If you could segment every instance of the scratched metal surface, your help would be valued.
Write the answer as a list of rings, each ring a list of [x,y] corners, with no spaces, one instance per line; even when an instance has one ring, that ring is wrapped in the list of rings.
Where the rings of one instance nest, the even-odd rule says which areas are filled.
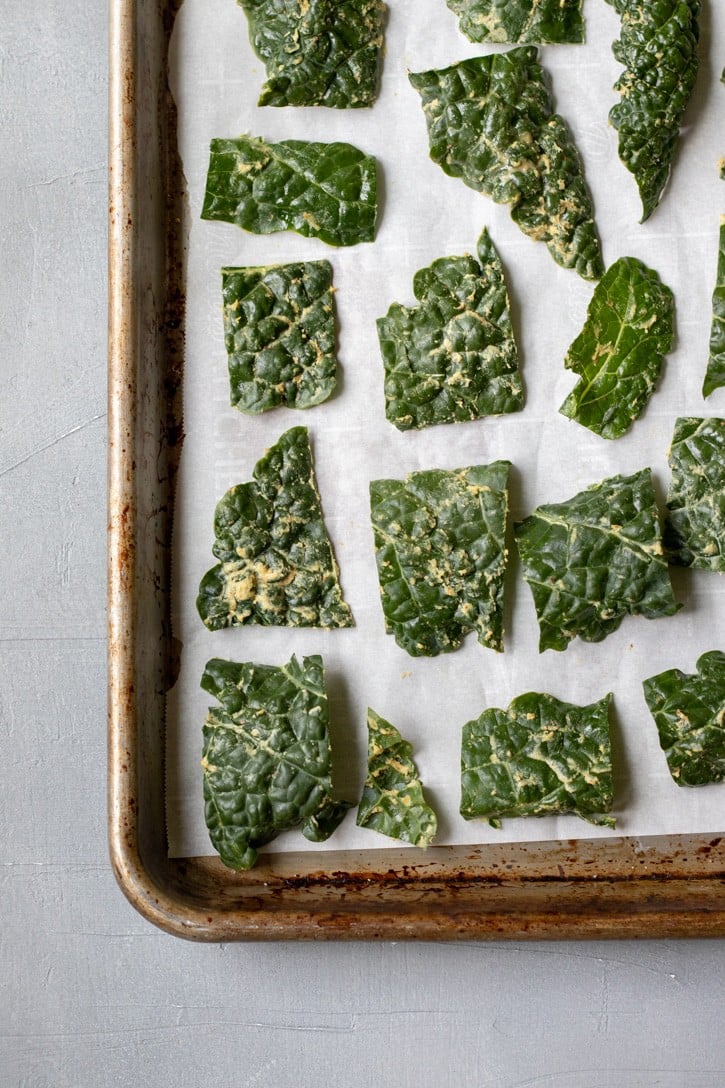
[[[103,1088],[114,1085],[300,1088],[361,1082],[437,1088],[721,1088],[725,1081],[725,1042],[722,1031],[724,941],[551,944],[363,945],[351,944],[192,945],[162,934],[133,911],[117,888],[106,853],[105,770],[105,428],[106,10],[77,0],[0,0],[0,235],[3,273],[0,277],[0,542],[3,587],[0,596],[0,741],[3,755],[0,792],[0,1086],[6,1088]]]

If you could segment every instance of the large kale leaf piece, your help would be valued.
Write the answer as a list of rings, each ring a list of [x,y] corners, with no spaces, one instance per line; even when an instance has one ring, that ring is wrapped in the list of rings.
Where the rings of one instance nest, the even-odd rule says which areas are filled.
[[[523,407],[523,389],[518,364],[518,355],[511,324],[509,301],[501,262],[486,229],[478,242],[478,261],[472,256],[440,258],[414,276],[414,293],[421,306],[411,308],[393,302],[386,316],[376,321],[385,370],[386,417],[401,430],[443,423],[466,421],[519,410]]]
[[[644,681],[643,686],[646,701],[657,727],[661,746],[665,754],[672,778],[679,786],[696,786],[725,781],[725,654],[718,651],[711,651],[701,656],[697,662],[697,673],[691,676],[676,669],[668,670]]]
[[[249,19],[250,38],[254,49],[265,64],[268,78],[259,100],[259,106],[324,106],[342,109],[371,106],[376,97],[385,7],[380,0],[276,0],[238,0]]]
[[[707,397],[715,390],[725,385],[725,217],[721,217],[719,235],[719,249],[715,289],[712,298],[712,319],[709,350],[709,360],[702,391],[703,397]]]
[[[319,404],[330,396],[336,384],[335,327],[331,265],[327,260],[261,267],[222,268],[223,313],[225,341],[228,357],[231,403],[244,413],[257,414],[281,405],[302,410]]]
[[[431,158],[451,177],[460,177],[468,186],[492,198],[495,202],[510,205],[512,218],[524,233],[536,240],[545,242],[556,263],[576,270],[583,278],[597,280],[604,271],[593,215],[592,200],[585,181],[581,159],[564,119],[554,113],[543,69],[537,62],[537,48],[528,46],[466,60],[447,68],[409,75],[411,83],[420,94],[428,128]]]
[[[242,136],[237,139],[215,139],[210,142],[210,157],[202,219],[227,221],[253,233],[264,234],[290,229],[304,236],[315,237],[333,246],[344,246],[373,241],[377,210],[376,160],[348,143],[320,143],[298,140],[269,143],[253,136]]]
[[[642,222],[649,218],[658,205],[669,176],[678,141],[681,121],[693,89],[699,65],[698,53],[700,0],[608,0],[622,18],[620,38],[611,46],[614,57],[626,67],[614,89],[620,93],[621,101],[612,108],[609,115],[611,123],[618,132],[620,158],[637,182],[643,209]]]
[[[426,802],[416,766],[412,758],[412,745],[402,738],[398,730],[369,708],[367,717],[368,735],[368,772],[358,810],[357,825],[374,830],[384,835],[424,848],[430,844],[437,831],[437,818],[435,812]]]
[[[592,486],[562,504],[542,505],[514,529],[526,580],[531,588],[540,627],[539,650],[564,650],[576,635],[589,642],[598,642],[617,629],[626,615],[641,615],[649,619],[673,615],[678,609],[670,582],[667,563],[663,551],[656,502],[649,468],[629,476],[615,476]]]
[[[255,863],[258,848],[274,839],[282,831],[300,826],[304,836],[313,841],[323,841],[337,828],[350,805],[332,799],[330,735],[322,659],[317,655],[303,658],[301,665],[294,657],[282,668],[214,659],[207,663],[201,682],[202,688],[217,698],[221,706],[210,708],[203,728],[203,784],[206,821],[212,843],[226,865],[235,870],[248,869]]]
[[[342,596],[335,559],[323,519],[321,505],[314,477],[312,455],[306,427],[290,428],[254,467],[253,481],[232,487],[217,504],[214,520],[215,541],[212,550],[219,562],[202,579],[196,606],[205,625],[211,630],[254,623],[269,626],[340,628],[353,625],[351,611]]]
[[[394,635],[397,643],[412,656],[433,656],[458,649],[466,633],[475,629],[480,643],[499,651],[503,650],[503,580],[507,557],[505,534],[508,505],[507,481],[510,462],[500,461],[487,465],[454,470],[429,470],[410,474],[405,480],[377,480],[370,484],[371,509],[377,565],[386,630]]]
[[[725,418],[681,417],[676,422],[669,458],[672,474],[667,503],[668,516],[665,524],[664,543],[670,561],[683,566],[725,572]]]
[[[463,727],[461,768],[461,814],[465,819],[488,818],[494,827],[503,818],[573,813],[595,824],[614,827],[614,820],[605,814],[611,811],[613,800],[613,785],[609,717],[610,694],[592,705],[581,707],[561,701],[547,694],[528,693],[515,698],[507,709],[490,708]]]
[[[447,4],[459,17],[461,31],[473,42],[564,44],[584,42],[584,23],[582,15],[582,0],[447,0]]]
[[[662,283],[658,274],[633,257],[624,257],[613,264],[595,288],[583,330],[570,347],[564,365],[581,377],[559,411],[605,438],[615,439],[626,433],[643,411],[659,379],[664,355],[672,349],[674,338],[674,297],[670,289]]]

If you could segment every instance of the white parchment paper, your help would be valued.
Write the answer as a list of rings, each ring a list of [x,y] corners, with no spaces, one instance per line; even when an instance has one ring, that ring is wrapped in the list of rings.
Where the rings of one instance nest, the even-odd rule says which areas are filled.
[[[620,67],[610,53],[620,20],[604,0],[586,0],[587,45],[542,47],[539,57],[550,74],[556,109],[569,121],[585,163],[607,266],[622,255],[635,255],[657,270],[676,295],[678,336],[658,391],[628,436],[608,443],[557,412],[576,380],[561,364],[583,322],[593,286],[555,265],[545,247],[524,237],[507,212],[431,163],[424,114],[406,72],[441,67],[487,50],[466,41],[444,0],[390,0],[381,95],[372,110],[278,109],[255,106],[265,70],[249,46],[246,18],[234,0],[185,0],[174,31],[171,59],[172,88],[179,108],[180,148],[189,191],[190,212],[184,400],[185,436],[175,510],[173,631],[183,644],[180,678],[169,698],[167,804],[170,851],[175,856],[212,853],[204,823],[200,764],[202,723],[211,700],[198,685],[210,657],[279,665],[294,654],[322,653],[326,668],[338,784],[349,799],[358,796],[365,773],[366,707],[370,705],[410,739],[426,790],[439,815],[440,844],[612,835],[573,817],[505,821],[500,832],[458,816],[461,726],[489,706],[503,706],[525,690],[540,690],[582,705],[613,691],[617,833],[629,835],[718,831],[725,823],[725,785],[682,790],[672,782],[642,695],[641,680],[670,666],[693,672],[699,653],[725,646],[723,579],[708,572],[672,571],[675,593],[684,606],[677,617],[652,621],[630,617],[600,645],[574,641],[564,653],[538,653],[538,628],[531,596],[514,557],[508,583],[505,654],[483,649],[471,634],[460,651],[432,659],[412,659],[384,633],[368,508],[368,481],[432,467],[456,468],[506,458],[512,462],[512,516],[519,521],[541,502],[560,502],[603,477],[651,466],[661,502],[668,484],[667,453],[676,416],[725,414],[725,390],[704,401],[699,394],[706,366],[720,214],[725,208],[725,189],[715,165],[725,150],[725,91],[718,79],[725,57],[725,8],[704,3],[702,64],[670,184],[659,210],[642,226],[635,181],[618,160],[616,133],[606,123]],[[382,366],[374,321],[394,300],[413,305],[412,276],[437,257],[473,252],[483,225],[488,226],[506,269],[527,395],[525,410],[513,415],[401,434],[384,419]],[[199,579],[212,564],[214,505],[230,486],[249,479],[257,459],[289,427],[303,422],[310,430],[325,518],[340,566],[343,590],[356,618],[355,629],[329,632],[250,627],[209,633],[195,611]],[[228,224],[200,221],[210,139],[246,133],[278,139],[346,140],[377,156],[380,166],[380,215],[376,243],[337,250],[287,232],[259,238]],[[276,410],[247,418],[230,407],[221,314],[220,267],[325,258],[334,264],[342,384],[330,402],[308,411]],[[326,848],[381,848],[392,841],[357,827],[351,813]],[[326,849],[289,831],[268,850]]]

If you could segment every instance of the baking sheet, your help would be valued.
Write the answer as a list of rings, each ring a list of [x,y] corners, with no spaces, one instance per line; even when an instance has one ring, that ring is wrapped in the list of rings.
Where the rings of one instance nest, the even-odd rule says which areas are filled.
[[[540,503],[561,501],[603,477],[651,466],[662,501],[669,478],[666,456],[676,416],[725,414],[725,391],[703,402],[700,392],[706,362],[720,214],[725,201],[716,166],[725,144],[722,121],[725,92],[717,80],[725,54],[725,11],[704,8],[701,70],[671,182],[659,210],[642,226],[635,182],[618,160],[615,134],[606,121],[620,67],[610,53],[619,18],[603,0],[586,2],[587,45],[542,47],[540,57],[550,74],[556,108],[567,118],[584,159],[607,266],[624,254],[638,257],[657,270],[676,294],[678,339],[657,393],[629,436],[608,443],[557,413],[575,380],[561,365],[567,348],[582,326],[593,286],[555,265],[545,248],[521,235],[506,211],[443,173],[428,157],[427,131],[419,99],[406,74],[492,50],[467,43],[443,0],[400,0],[390,3],[381,94],[373,110],[261,109],[255,105],[265,71],[248,43],[246,18],[234,0],[185,0],[172,37],[170,75],[179,113],[180,150],[189,191],[190,215],[184,392],[184,442],[175,510],[173,632],[183,645],[179,678],[168,699],[167,814],[170,854],[180,856],[211,853],[203,818],[200,765],[201,725],[211,698],[198,687],[205,662],[215,656],[279,665],[295,654],[321,653],[325,660],[339,791],[356,798],[365,774],[365,712],[368,705],[393,722],[412,743],[427,794],[439,814],[439,844],[718,831],[723,825],[725,786],[683,790],[672,783],[641,693],[641,679],[672,666],[691,672],[700,653],[724,645],[723,578],[706,572],[672,571],[675,593],[684,606],[676,617],[654,621],[631,617],[602,644],[572,643],[564,653],[538,653],[538,627],[531,597],[514,556],[507,583],[506,651],[500,656],[469,637],[459,652],[432,659],[412,659],[384,633],[368,510],[368,480],[434,467],[456,468],[506,458],[512,462],[511,516],[518,521]],[[209,633],[198,618],[194,603],[200,578],[211,565],[213,507],[229,486],[249,479],[258,458],[287,428],[302,423],[309,427],[325,517],[340,565],[343,590],[357,621],[352,630],[325,632],[252,627]],[[527,398],[525,411],[507,416],[401,434],[384,418],[383,373],[374,321],[395,300],[412,305],[412,274],[439,256],[473,252],[482,227],[488,226],[507,273]],[[458,816],[460,732],[464,722],[533,688],[582,705],[614,691],[615,833],[572,817],[505,821],[500,832]],[[379,158],[381,203],[376,243],[337,250],[287,232],[259,238],[230,225],[199,220],[211,137],[246,133],[278,139],[347,140]],[[305,412],[279,410],[248,418],[230,408],[221,316],[220,267],[324,258],[333,262],[342,382],[330,402]],[[283,834],[268,851],[380,848],[391,841],[354,825],[354,812],[327,844],[311,844],[295,831]]]

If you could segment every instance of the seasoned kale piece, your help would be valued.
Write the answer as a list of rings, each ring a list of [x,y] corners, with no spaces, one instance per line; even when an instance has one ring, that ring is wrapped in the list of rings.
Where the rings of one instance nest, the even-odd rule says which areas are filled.
[[[622,18],[620,38],[611,46],[614,57],[626,67],[614,89],[620,93],[621,101],[612,108],[609,115],[611,124],[618,130],[620,158],[637,182],[643,209],[642,222],[649,218],[658,205],[669,177],[683,115],[693,89],[699,65],[698,53],[700,0],[607,0]]]
[[[591,197],[585,182],[581,160],[565,121],[552,112],[551,98],[535,47],[518,47],[507,52],[468,59],[445,69],[409,75],[413,87],[420,93],[428,128],[431,158],[450,176],[460,178],[470,187],[491,197],[497,203],[510,205],[512,220],[531,238],[545,242],[556,263],[575,270],[586,279],[598,280],[604,270],[594,221]]]
[[[704,397],[708,397],[711,393],[725,384],[725,217],[721,217],[719,235],[719,249],[715,289],[712,298],[712,319],[709,350],[709,360],[702,391]]]
[[[353,625],[351,611],[342,596],[337,567],[324,523],[313,471],[312,455],[306,427],[290,428],[254,467],[253,481],[232,487],[217,504],[214,520],[215,541],[212,550],[219,562],[202,579],[196,606],[205,625],[211,630],[253,623],[268,626],[339,628]]]
[[[217,698],[221,706],[210,708],[203,728],[203,784],[206,822],[212,843],[226,865],[235,870],[250,869],[257,858],[257,849],[285,830],[301,826],[303,836],[315,842],[328,838],[340,823],[350,805],[332,799],[330,735],[322,659],[317,655],[303,658],[301,665],[294,657],[282,668],[214,659],[207,663],[201,682],[202,688]]]
[[[547,694],[528,693],[515,698],[507,709],[490,708],[463,727],[461,768],[461,814],[465,819],[488,818],[492,826],[499,827],[501,818],[570,814],[575,814],[592,823],[612,827],[615,821],[607,815],[612,809],[613,789],[609,716],[610,694],[592,705],[581,707],[561,701]]]
[[[402,738],[397,729],[369,708],[367,715],[368,735],[368,772],[358,810],[357,825],[374,830],[384,835],[424,848],[430,844],[437,832],[437,817],[432,808],[426,803],[417,769],[412,758],[412,745]]]
[[[257,414],[281,405],[301,409],[319,404],[330,396],[336,384],[335,327],[331,265],[327,260],[261,267],[222,268],[222,281],[224,329],[229,368],[231,403],[244,413]]]
[[[486,229],[478,242],[478,261],[472,256],[442,258],[416,273],[412,289],[421,306],[411,308],[393,302],[386,316],[376,321],[385,370],[386,417],[401,430],[437,424],[472,420],[522,409],[524,397],[510,315],[509,301],[501,262]]]
[[[645,469],[629,477],[617,476],[601,481],[563,503],[541,506],[515,528],[524,577],[531,587],[540,628],[539,650],[564,650],[577,635],[587,642],[598,642],[617,629],[626,615],[641,615],[649,619],[673,615],[679,607],[675,601],[663,549],[650,469]]]
[[[459,17],[461,31],[473,42],[564,44],[584,42],[584,23],[582,15],[582,0],[447,0],[448,5]]]
[[[645,680],[643,684],[645,699],[657,726],[661,747],[665,753],[672,778],[679,786],[696,786],[725,781],[725,653],[711,651],[701,656],[697,662],[697,674],[687,675],[676,669],[669,670]]]
[[[664,541],[670,562],[688,567],[725,572],[725,419],[681,417],[676,422],[669,458],[672,474],[667,504],[668,514],[665,526]]]
[[[268,78],[259,100],[259,106],[327,106],[341,109],[371,106],[376,97],[385,7],[381,0],[274,0],[238,0],[248,18],[252,46],[265,65]]]
[[[569,348],[564,365],[579,375],[579,381],[559,411],[605,438],[615,439],[626,433],[643,411],[659,379],[664,357],[672,348],[674,340],[674,297],[670,289],[662,283],[658,274],[633,257],[625,257],[614,263],[595,288],[583,330]]]
[[[404,480],[377,480],[370,484],[371,509],[377,565],[386,630],[394,635],[397,643],[412,656],[433,656],[458,649],[466,633],[475,629],[480,643],[499,651],[503,650],[503,580],[507,557],[505,534],[508,504],[507,481],[510,462],[502,461],[453,471],[433,470],[412,473]]]
[[[290,229],[304,236],[315,237],[335,247],[373,241],[377,211],[376,160],[348,143],[320,143],[298,140],[269,143],[253,136],[242,136],[237,139],[212,139],[202,219],[227,221],[255,234],[266,234]]]

